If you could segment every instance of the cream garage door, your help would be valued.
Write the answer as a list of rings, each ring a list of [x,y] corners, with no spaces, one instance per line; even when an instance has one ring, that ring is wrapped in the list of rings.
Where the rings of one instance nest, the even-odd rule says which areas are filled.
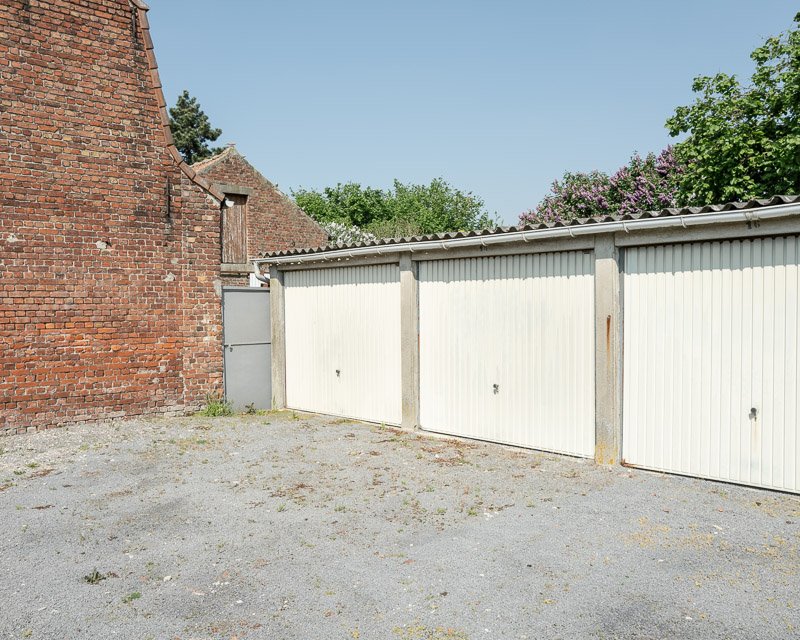
[[[594,456],[594,261],[591,253],[564,252],[532,255],[425,261],[419,264],[420,379],[420,423],[425,430],[588,457]]]
[[[286,403],[289,408],[397,425],[401,422],[400,299],[399,266],[395,264],[289,271],[285,273],[284,288],[286,368]]]
[[[800,304],[798,268],[800,249],[797,236],[780,238],[642,247],[624,251],[624,324],[623,457],[628,463],[652,469],[791,491],[800,491],[798,420],[800,413],[798,386],[798,343],[800,339]]]

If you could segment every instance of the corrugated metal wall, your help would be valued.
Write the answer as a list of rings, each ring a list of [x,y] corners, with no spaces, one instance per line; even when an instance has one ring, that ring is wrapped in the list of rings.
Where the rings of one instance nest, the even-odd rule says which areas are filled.
[[[285,274],[286,403],[289,408],[343,416],[398,425],[401,421],[400,300],[399,266],[385,265],[290,271]]]
[[[624,303],[623,456],[628,463],[655,469],[793,491],[800,490],[800,465],[798,366],[800,331],[800,283],[798,279],[800,244],[797,237],[631,248],[624,252]]]
[[[432,431],[590,457],[594,455],[594,262],[592,253],[567,252],[542,254],[419,262],[420,374],[420,421],[422,428]]]

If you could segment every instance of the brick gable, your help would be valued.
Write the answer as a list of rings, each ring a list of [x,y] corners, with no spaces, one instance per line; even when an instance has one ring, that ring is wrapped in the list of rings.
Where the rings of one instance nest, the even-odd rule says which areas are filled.
[[[3,273],[0,288],[0,433],[34,430],[76,421],[155,412],[176,412],[197,405],[205,392],[221,385],[219,202],[188,167],[180,167],[164,124],[165,113],[143,9],[132,7],[128,0],[5,0],[0,6],[0,185],[0,265]]]

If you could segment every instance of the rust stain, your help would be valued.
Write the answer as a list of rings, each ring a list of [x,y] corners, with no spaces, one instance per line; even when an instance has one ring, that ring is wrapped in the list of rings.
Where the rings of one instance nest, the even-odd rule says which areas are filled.
[[[611,321],[611,317],[609,314],[607,317],[606,345],[607,349],[607,353],[611,352],[610,351],[610,339]]]

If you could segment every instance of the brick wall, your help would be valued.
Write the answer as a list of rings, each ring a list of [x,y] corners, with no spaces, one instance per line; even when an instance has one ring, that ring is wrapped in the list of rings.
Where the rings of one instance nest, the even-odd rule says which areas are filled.
[[[215,185],[232,185],[249,189],[247,209],[248,258],[256,258],[261,252],[301,247],[316,247],[324,245],[329,237],[314,220],[252,166],[234,147],[230,146],[221,154],[205,161],[191,165],[193,169],[208,182]],[[227,286],[247,286],[247,276],[223,275],[223,283]]]
[[[163,119],[161,91],[155,84],[145,12],[123,0],[4,0],[0,5],[0,264],[0,433],[30,431],[79,421],[148,413],[179,412],[200,402],[205,392],[221,384],[221,325],[219,291],[219,202],[190,178],[192,172],[178,166]]]

